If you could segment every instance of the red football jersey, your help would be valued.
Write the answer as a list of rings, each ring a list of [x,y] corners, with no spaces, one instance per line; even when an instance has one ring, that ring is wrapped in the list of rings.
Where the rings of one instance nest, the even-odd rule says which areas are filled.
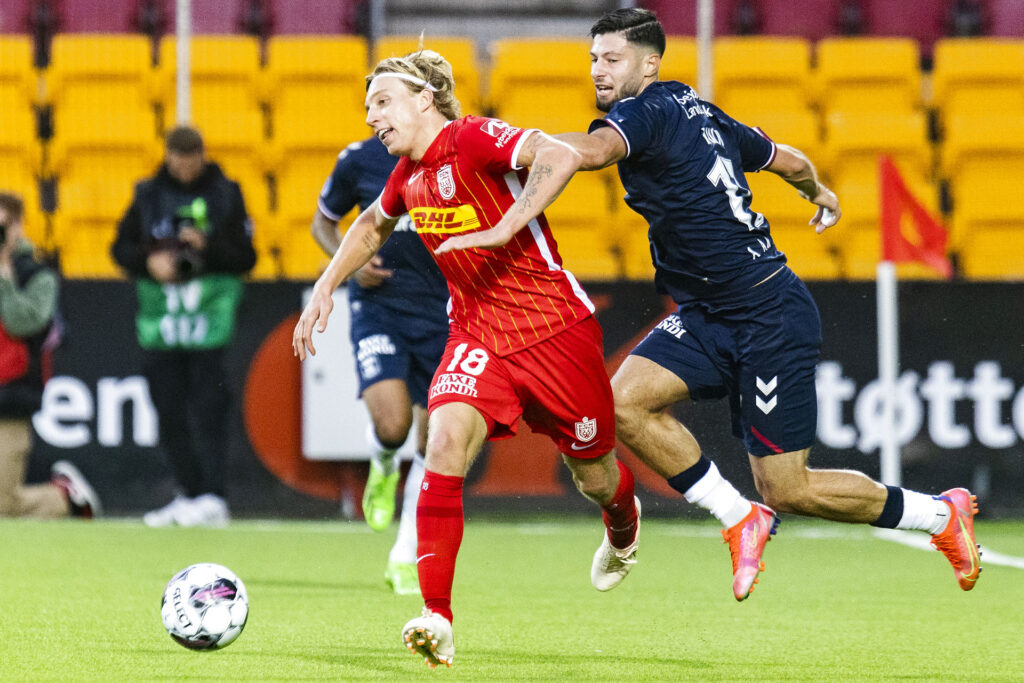
[[[434,257],[448,282],[451,295],[450,312],[452,322],[500,356],[529,347],[590,316],[595,309],[574,276],[562,267],[562,261],[543,213],[526,225],[506,246],[492,250],[479,249],[457,250]],[[402,156],[390,176],[380,198],[380,210],[390,218],[409,213],[420,237],[431,252],[450,236],[492,228],[520,195],[528,170],[514,166],[519,147],[535,130],[523,130],[496,119],[468,116],[446,125],[418,163]]]

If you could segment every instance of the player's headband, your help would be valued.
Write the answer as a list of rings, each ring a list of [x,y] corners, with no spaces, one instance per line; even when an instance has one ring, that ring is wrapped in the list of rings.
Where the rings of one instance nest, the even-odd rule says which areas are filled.
[[[394,77],[414,84],[433,92],[438,92],[438,88],[430,84],[426,81],[413,75],[399,72],[383,72],[374,77],[369,86],[367,92],[371,91],[378,79],[385,77]]]

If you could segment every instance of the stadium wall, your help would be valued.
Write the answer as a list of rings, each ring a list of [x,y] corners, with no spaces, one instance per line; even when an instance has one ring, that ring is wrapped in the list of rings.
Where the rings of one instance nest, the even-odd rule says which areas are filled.
[[[1013,314],[1024,297],[1024,284],[907,282],[900,285],[902,347],[898,428],[902,444],[904,485],[929,492],[965,484],[978,492],[987,515],[1024,515],[1024,330]],[[113,514],[132,515],[165,502],[171,496],[168,467],[157,449],[156,415],[139,368],[140,357],[133,330],[134,290],[128,282],[70,281],[65,284],[62,307],[67,323],[67,337],[54,356],[54,376],[48,386],[43,408],[34,419],[38,438],[29,478],[44,479],[53,460],[70,457],[89,475]],[[291,356],[290,339],[305,285],[296,283],[250,283],[241,311],[237,337],[229,355],[229,376],[237,402],[223,423],[229,432],[228,498],[238,516],[337,517],[340,499],[348,510],[357,510],[366,463],[311,462],[301,456],[300,366]],[[874,286],[870,283],[819,282],[810,285],[821,310],[825,340],[819,372],[819,443],[812,452],[811,466],[856,468],[878,477],[880,398],[877,387]],[[471,512],[587,510],[550,442],[525,430],[515,439],[494,443],[475,465],[468,482],[467,509]],[[613,371],[632,346],[671,309],[646,282],[588,283],[603,326],[609,373]],[[731,437],[725,402],[690,404],[677,410],[722,470],[747,494],[755,493],[742,445]],[[677,496],[625,451],[622,455],[635,469],[651,515],[693,513]]]

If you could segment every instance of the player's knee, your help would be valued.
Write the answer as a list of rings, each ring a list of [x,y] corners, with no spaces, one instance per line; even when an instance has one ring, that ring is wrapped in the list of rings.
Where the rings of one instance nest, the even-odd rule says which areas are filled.
[[[453,476],[464,476],[468,467],[467,463],[470,459],[467,453],[467,440],[452,430],[441,428],[431,433],[427,444],[425,464],[428,470],[442,474]]]
[[[383,424],[374,425],[374,430],[378,440],[385,448],[396,449],[400,448],[406,441],[410,427],[409,423],[405,422],[400,422],[390,421]]]
[[[583,496],[599,504],[604,504],[614,496],[614,491],[608,482],[599,478],[595,478],[589,477],[585,479],[574,474],[574,481],[578,489]]]
[[[0,497],[0,518],[12,517],[15,516],[17,508],[17,495],[4,495]]]
[[[765,503],[775,511],[796,514],[810,514],[813,510],[813,498],[808,491],[799,487],[783,486],[774,486],[762,481],[757,483],[757,489]]]

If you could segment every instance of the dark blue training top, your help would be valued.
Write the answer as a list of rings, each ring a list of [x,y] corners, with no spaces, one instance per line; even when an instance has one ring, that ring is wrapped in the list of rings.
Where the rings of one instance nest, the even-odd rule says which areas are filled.
[[[711,305],[740,304],[759,299],[763,292],[750,292],[750,288],[782,267],[787,259],[773,244],[765,216],[750,210],[751,196],[743,171],[758,171],[773,162],[776,145],[760,132],[738,122],[713,105],[700,99],[691,87],[673,80],[650,84],[637,96],[617,101],[605,118],[592,122],[590,132],[605,124],[617,130],[626,141],[627,155],[617,166],[626,192],[625,202],[648,221],[656,287],[680,304],[697,300]]]
[[[381,306],[403,314],[432,317],[447,327],[446,307],[449,295],[446,281],[428,250],[416,233],[409,215],[403,215],[389,238],[378,251],[383,261],[383,267],[393,270],[393,276],[377,288],[363,289],[351,278],[348,284],[350,300]],[[321,190],[318,207],[327,218],[338,221],[357,204],[364,211],[378,198],[398,158],[390,155],[378,138],[371,137],[350,145],[339,154],[334,169]]]

